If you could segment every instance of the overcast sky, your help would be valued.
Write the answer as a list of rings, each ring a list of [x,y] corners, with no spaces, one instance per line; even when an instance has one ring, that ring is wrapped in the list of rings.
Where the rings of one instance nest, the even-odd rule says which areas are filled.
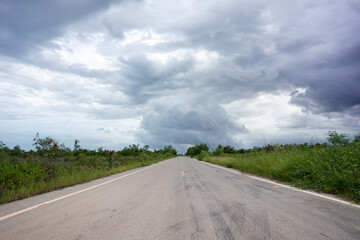
[[[360,131],[360,0],[274,0],[270,1],[256,0],[190,0],[182,1],[160,0],[131,1],[51,0],[0,0],[0,139],[10,147],[18,144],[24,149],[30,149],[37,131],[43,137],[50,136],[72,148],[75,139],[79,139],[81,147],[92,148],[120,149],[130,144],[137,143],[159,149],[170,144],[182,151],[195,144],[208,142],[214,149],[219,144],[250,148],[270,143],[316,142],[325,140],[327,131],[332,130],[353,135]]]

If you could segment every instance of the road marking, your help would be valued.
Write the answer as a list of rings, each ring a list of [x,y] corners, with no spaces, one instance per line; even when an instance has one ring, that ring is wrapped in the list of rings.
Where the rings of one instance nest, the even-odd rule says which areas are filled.
[[[358,208],[360,208],[360,205],[354,204],[353,203],[338,199],[328,196],[313,192],[305,190],[300,189],[283,184],[279,183],[266,179],[259,177],[254,176],[238,171],[230,169],[217,165],[206,162],[200,161],[201,162],[220,169],[228,171],[233,173],[247,176],[247,177],[272,184],[286,188],[291,189],[296,191],[306,193],[315,196],[340,203]]]
[[[32,210],[51,203],[70,197],[78,194],[104,185],[118,180],[135,174],[148,169],[152,167],[156,166],[165,162],[166,161],[162,161],[162,162],[155,164],[152,165],[136,171],[130,173],[116,178],[99,184],[89,187],[85,189],[80,190],[76,192],[71,193],[58,198],[54,199],[35,205],[18,211],[4,216],[0,217],[0,222],[7,219],[15,216]]]
[[[180,171],[180,176],[184,177],[182,176],[184,176],[184,171]]]

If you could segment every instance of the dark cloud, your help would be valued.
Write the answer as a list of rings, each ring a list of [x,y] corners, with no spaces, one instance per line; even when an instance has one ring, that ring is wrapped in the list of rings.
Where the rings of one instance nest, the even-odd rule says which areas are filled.
[[[169,90],[173,90],[190,87],[186,84],[189,80],[182,77],[177,77],[178,74],[185,74],[191,70],[193,66],[192,63],[192,59],[188,59],[184,61],[180,61],[175,58],[171,59],[165,64],[161,64],[150,60],[143,54],[138,54],[126,59],[119,59],[122,69],[119,73],[118,83],[114,83],[131,98],[133,104],[144,104],[149,100],[161,96]]]
[[[174,106],[159,107],[154,111],[145,114],[141,123],[141,128],[145,131],[138,135],[139,138],[146,142],[150,142],[158,147],[168,144],[173,144],[177,146],[203,143],[207,143],[214,147],[218,144],[240,146],[242,143],[233,138],[236,134],[249,132],[248,131],[245,126],[236,124],[227,114],[222,108],[216,105],[212,106],[208,105],[198,105],[196,106],[182,105]]]
[[[350,52],[336,54],[336,60],[331,59],[329,63],[311,66],[306,69],[302,69],[302,73],[297,73],[297,71],[290,73],[296,85],[306,88],[305,93],[297,93],[292,96],[291,103],[298,105],[304,108],[304,110],[316,113],[345,112],[360,104],[360,63],[357,58],[353,58],[353,54],[346,55]],[[339,61],[339,59],[343,59],[343,61]]]
[[[38,47],[45,43],[49,40],[63,33],[66,27],[78,20],[110,6],[110,4],[120,2],[113,0],[94,1],[88,0],[73,1],[69,0],[55,0],[51,1],[43,0],[28,1],[24,0],[18,1],[6,0],[0,2],[0,49],[1,53],[11,56],[19,56],[25,51]]]

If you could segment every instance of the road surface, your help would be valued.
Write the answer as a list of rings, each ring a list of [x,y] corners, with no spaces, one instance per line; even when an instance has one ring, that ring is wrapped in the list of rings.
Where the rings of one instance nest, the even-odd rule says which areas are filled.
[[[287,188],[272,182],[266,182],[252,178],[245,174],[235,173],[216,166],[185,157],[179,157],[146,167],[125,172],[87,183],[40,195],[0,206],[0,240],[21,239],[154,239],[170,240],[175,239],[286,239],[360,239],[360,208]]]

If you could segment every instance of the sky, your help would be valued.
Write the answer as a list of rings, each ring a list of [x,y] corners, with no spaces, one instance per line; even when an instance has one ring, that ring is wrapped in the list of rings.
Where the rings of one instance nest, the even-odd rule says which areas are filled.
[[[159,0],[129,1],[49,0],[0,0],[0,140],[10,147],[17,145],[26,150],[33,148],[32,140],[38,132],[41,137],[51,136],[72,149],[75,139],[79,139],[81,147],[91,149],[103,148],[119,150],[130,144],[148,145],[157,149],[169,144],[183,152],[190,146],[205,142],[215,149],[220,144],[243,148],[276,144],[326,141],[327,131],[334,130],[352,136],[360,132],[360,0],[272,0],[189,0],[185,1]]]

